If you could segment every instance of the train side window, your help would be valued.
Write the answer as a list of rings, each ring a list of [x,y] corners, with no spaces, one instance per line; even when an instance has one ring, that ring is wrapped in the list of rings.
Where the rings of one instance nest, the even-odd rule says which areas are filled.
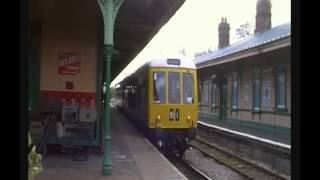
[[[168,75],[168,99],[169,103],[174,103],[176,104],[180,103],[180,73],[176,72],[169,72]]]
[[[154,72],[153,75],[153,99],[154,103],[158,103],[157,104],[161,103],[165,103],[165,73],[163,72]]]
[[[183,103],[186,104],[193,104],[193,77],[191,73],[183,73]]]

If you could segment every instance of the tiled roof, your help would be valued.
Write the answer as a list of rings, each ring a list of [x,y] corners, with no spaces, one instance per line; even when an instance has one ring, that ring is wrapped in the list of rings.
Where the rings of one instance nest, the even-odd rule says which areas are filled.
[[[245,39],[237,42],[226,47],[198,57],[194,58],[194,61],[196,65],[209,61],[213,61],[218,58],[219,58],[236,53],[241,51],[259,46],[270,43],[277,40],[282,39],[291,35],[291,24],[290,22],[274,27],[267,31],[253,35],[252,36]]]

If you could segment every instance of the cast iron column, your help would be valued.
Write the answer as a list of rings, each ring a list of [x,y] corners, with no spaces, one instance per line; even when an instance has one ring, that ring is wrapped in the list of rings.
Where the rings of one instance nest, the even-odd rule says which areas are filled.
[[[106,78],[105,104],[105,111],[104,118],[105,116],[104,135],[104,149],[103,166],[102,164],[103,171],[103,175],[107,176],[111,174],[111,170],[110,149],[110,138],[111,140],[110,131],[110,90],[111,62],[113,47],[113,40],[114,22],[118,11],[123,1],[124,0],[98,0],[99,5],[101,9],[103,15],[104,29],[104,48],[106,64],[106,70],[105,74]]]
[[[110,99],[110,81],[111,59],[112,55],[113,47],[112,45],[106,45],[104,46],[106,61],[106,69],[105,74],[106,78],[106,82],[105,99],[104,98],[105,104],[105,123],[104,130],[105,134],[104,139],[104,149],[103,168],[103,174],[106,175],[110,175],[111,173],[111,169],[110,150],[110,138],[111,140],[110,131],[110,103],[109,105]]]

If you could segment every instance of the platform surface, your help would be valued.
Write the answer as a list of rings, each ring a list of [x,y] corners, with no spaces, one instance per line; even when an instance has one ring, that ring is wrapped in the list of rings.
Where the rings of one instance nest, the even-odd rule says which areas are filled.
[[[174,180],[187,179],[161,154],[151,145],[129,121],[116,110],[112,109],[111,112],[111,145],[110,152],[112,164],[112,174],[109,176],[102,176],[102,165],[103,155],[100,153],[91,153],[86,161],[73,161],[70,154],[60,153],[49,154],[43,161],[44,171],[33,179],[35,180],[115,180]]]
[[[282,143],[287,145],[291,145],[291,135],[286,133],[280,133],[273,131],[268,131],[266,130],[253,127],[251,127],[239,124],[231,123],[227,121],[216,120],[212,120],[200,115],[199,116],[199,121],[217,126],[223,128],[238,132],[243,133],[254,136],[258,138],[261,138],[280,143]]]

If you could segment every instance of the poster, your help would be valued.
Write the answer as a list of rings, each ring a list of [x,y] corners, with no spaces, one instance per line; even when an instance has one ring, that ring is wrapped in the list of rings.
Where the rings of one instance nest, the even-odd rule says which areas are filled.
[[[62,75],[74,75],[80,72],[80,58],[79,53],[68,52],[58,53],[58,63],[57,61],[58,67],[58,73]]]
[[[270,92],[271,94],[270,89],[270,81],[264,81],[263,86],[263,105],[266,106],[270,106]]]

